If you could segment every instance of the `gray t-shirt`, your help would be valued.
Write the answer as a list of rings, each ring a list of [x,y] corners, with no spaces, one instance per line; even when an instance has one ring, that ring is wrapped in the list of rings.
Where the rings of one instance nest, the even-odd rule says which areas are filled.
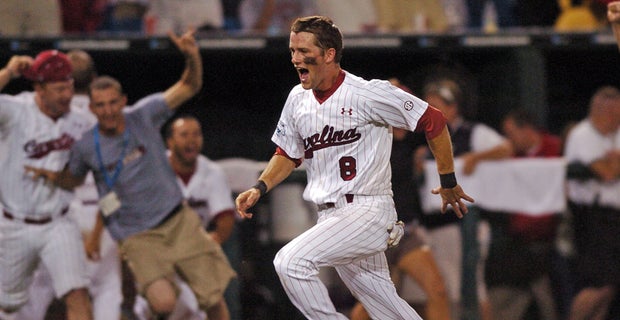
[[[146,97],[138,101],[135,105],[124,110],[125,120],[125,133],[112,137],[99,134],[99,143],[103,165],[98,159],[94,128],[85,133],[82,138],[72,147],[69,169],[74,176],[85,176],[88,171],[93,171],[100,199],[114,190],[121,204],[121,208],[104,218],[105,225],[114,239],[121,240],[133,234],[147,230],[156,226],[182,201],[182,193],[176,181],[176,177],[166,157],[166,149],[160,134],[160,128],[174,113],[167,106],[160,92]],[[108,181],[113,180],[118,162],[122,157],[122,166],[112,186],[109,186],[102,168],[106,168]]]

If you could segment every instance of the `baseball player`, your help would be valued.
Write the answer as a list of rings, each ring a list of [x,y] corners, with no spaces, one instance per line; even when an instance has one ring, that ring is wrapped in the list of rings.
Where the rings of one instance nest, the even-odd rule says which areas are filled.
[[[177,177],[177,181],[187,202],[202,218],[204,227],[214,226],[210,236],[221,244],[229,239],[236,222],[232,193],[223,170],[217,163],[200,154],[203,144],[203,136],[201,126],[198,120],[194,116],[185,115],[178,117],[166,127],[164,134],[168,150],[168,158]],[[195,297],[185,282],[177,278],[177,285],[180,289],[179,299],[174,311],[167,319],[171,320],[205,319],[204,313],[199,310]],[[134,310],[140,319],[147,319],[150,312],[148,305],[143,297],[137,296]],[[232,305],[239,302],[226,300],[230,310]],[[230,316],[235,319],[241,316]]]
[[[327,289],[318,277],[319,268],[327,266],[335,267],[342,280],[374,319],[420,319],[419,315],[398,295],[391,280],[384,251],[402,236],[402,225],[398,224],[391,189],[391,171],[389,162],[392,142],[392,127],[424,131],[430,146],[436,157],[442,185],[432,191],[441,196],[444,212],[450,204],[459,218],[468,211],[464,201],[473,201],[456,182],[450,139],[443,114],[425,102],[385,81],[375,80],[367,81],[341,69],[342,36],[336,25],[328,18],[320,16],[298,18],[291,27],[289,47],[292,61],[301,83],[290,91],[272,139],[278,147],[255,186],[241,193],[236,200],[237,210],[243,218],[252,218],[248,210],[267,192],[285,179],[302,161],[306,161],[308,183],[304,192],[304,198],[318,205],[318,223],[291,241],[278,252],[274,260],[275,269],[290,300],[308,319],[348,319],[337,312],[328,295]]]
[[[93,230],[98,210],[98,194],[93,176],[89,173],[84,184],[75,189],[75,198],[71,203],[68,215],[76,221],[82,233],[89,260],[87,264],[87,274],[90,280],[88,287],[93,306],[94,320],[119,319],[121,305],[123,298],[122,292],[120,260],[116,244],[105,229]],[[96,75],[96,71],[93,60],[87,52],[80,50],[71,50],[67,54],[73,68],[73,74],[75,93],[71,102],[71,108],[72,112],[80,113],[87,117],[92,126],[96,123],[96,119],[89,109],[88,86]],[[41,265],[36,272],[29,290],[30,300],[17,312],[16,320],[43,319],[54,296],[51,280],[49,272]]]
[[[28,175],[23,166],[35,166],[52,170],[61,170],[69,160],[69,150],[74,142],[79,139],[89,126],[88,121],[82,116],[69,110],[74,91],[71,65],[65,54],[55,50],[42,51],[35,59],[27,56],[13,56],[0,72],[0,89],[4,88],[10,80],[23,75],[34,82],[34,94],[12,96],[0,94],[0,130],[10,152],[1,159],[0,166],[5,173],[0,182],[0,200],[3,209],[0,221],[0,309],[10,312],[17,310],[28,301],[28,288],[34,271],[41,263],[49,270],[56,296],[64,298],[69,319],[92,319],[90,300],[86,288],[88,281],[85,271],[85,256],[78,227],[66,214],[72,197],[71,193]]]

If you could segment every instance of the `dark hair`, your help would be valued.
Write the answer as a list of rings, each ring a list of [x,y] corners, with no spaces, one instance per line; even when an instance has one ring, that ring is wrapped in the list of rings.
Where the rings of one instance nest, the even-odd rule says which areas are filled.
[[[535,129],[543,129],[539,122],[538,118],[530,111],[524,108],[517,108],[509,111],[503,119],[512,119],[517,127],[521,128],[526,127],[531,127]]]
[[[316,42],[315,44],[321,49],[326,50],[330,48],[334,48],[336,52],[335,57],[335,62],[339,64],[342,57],[343,44],[342,35],[339,29],[330,18],[322,16],[309,16],[307,17],[302,17],[295,20],[291,27],[291,31],[296,33],[303,32],[311,33],[315,35]]]
[[[72,72],[72,76],[74,80],[74,85],[76,92],[87,92],[89,84],[93,81],[97,74],[95,66],[91,56],[85,51],[81,50],[72,50],[67,53],[67,57],[68,57],[72,65],[73,70]]]
[[[201,123],[200,122],[197,117],[194,116],[189,114],[180,114],[175,116],[167,121],[163,128],[163,136],[165,140],[170,139],[168,138],[172,137],[173,131],[173,124],[178,120],[190,120],[195,121],[199,124]]]

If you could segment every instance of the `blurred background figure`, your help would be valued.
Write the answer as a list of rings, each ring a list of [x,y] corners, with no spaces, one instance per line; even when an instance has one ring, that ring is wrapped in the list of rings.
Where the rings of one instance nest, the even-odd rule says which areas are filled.
[[[375,33],[377,30],[377,21],[374,0],[341,0],[337,1],[329,0],[316,0],[317,9],[319,14],[330,17],[334,21],[338,21],[338,26],[343,34],[354,34]]]
[[[239,10],[239,14],[243,30],[247,33],[255,33],[271,35],[284,35],[288,36],[292,22],[299,17],[319,14],[314,1],[300,0],[242,0]]]
[[[431,0],[409,1],[411,0],[374,0],[375,4],[378,28],[381,32],[410,33],[437,32],[443,32],[447,31],[449,27],[447,18],[442,5],[441,1]]]
[[[2,0],[0,3],[0,36],[59,36],[62,32],[62,28],[60,2],[56,0],[31,0],[27,1],[19,0]]]
[[[488,257],[486,263],[486,276],[493,313],[495,319],[514,320],[535,318],[549,320],[558,319],[557,311],[551,284],[551,261],[553,253],[556,231],[561,215],[555,212],[542,212],[535,215],[527,213],[512,212],[498,213],[487,216],[492,228],[492,238]],[[540,128],[533,114],[524,109],[513,109],[504,117],[502,124],[503,131],[513,150],[513,156],[517,158],[548,157],[560,157],[562,144],[559,137],[548,134]],[[527,312],[533,302],[539,313],[535,316]]]
[[[571,304],[569,320],[593,320],[606,319],[620,282],[620,270],[618,263],[620,252],[620,179],[620,92],[616,87],[605,86],[598,89],[593,95],[590,101],[588,116],[572,128],[568,134],[564,155],[570,166],[579,165],[585,173],[579,177],[569,177],[567,186],[570,209],[573,215],[576,252],[576,264],[577,294]]]
[[[219,30],[224,27],[224,14],[221,0],[149,0],[149,6],[146,15],[146,30],[147,34],[160,36],[165,34],[169,31],[173,31],[179,33],[190,28],[194,28],[199,31],[208,31]]]
[[[150,5],[150,0],[104,0],[106,3],[103,19],[98,31],[106,33],[119,34],[124,34],[128,33],[141,34],[145,31],[144,22],[145,13]],[[170,29],[179,33],[181,31]],[[100,2],[101,0],[95,0]]]
[[[480,315],[480,319],[486,320],[491,319],[492,314],[484,279],[484,267],[490,239],[490,228],[486,220],[479,220],[475,210],[471,210],[461,221],[448,211],[445,215],[438,212],[426,212],[420,217],[422,225],[426,228],[430,237],[430,243],[446,283],[453,310],[453,319],[459,319],[462,313],[473,312]],[[481,161],[502,159],[508,157],[513,153],[509,144],[499,133],[487,125],[465,119],[464,114],[468,113],[465,95],[460,84],[455,79],[438,75],[426,81],[423,91],[423,98],[431,105],[442,111],[447,120],[452,140],[455,158],[463,162],[462,172],[466,175],[472,174]],[[463,295],[463,291],[471,287],[477,291]],[[467,255],[476,257],[475,261],[463,260]],[[463,247],[455,246],[462,238],[465,243]],[[471,255],[463,250],[472,250],[478,254]],[[470,306],[469,298],[475,301],[476,306]],[[471,282],[470,285],[462,285],[465,281]]]

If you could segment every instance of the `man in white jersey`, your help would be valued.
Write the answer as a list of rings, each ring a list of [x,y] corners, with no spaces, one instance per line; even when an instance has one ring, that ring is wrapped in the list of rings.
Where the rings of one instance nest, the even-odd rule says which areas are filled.
[[[194,116],[184,115],[176,118],[166,126],[164,134],[168,151],[168,158],[176,176],[185,200],[201,217],[205,228],[213,229],[210,234],[213,239],[222,244],[230,238],[236,222],[232,193],[223,170],[218,164],[201,154],[203,143],[203,135],[200,123]],[[204,313],[199,310],[196,300],[186,283],[177,280],[180,291],[175,310],[168,316],[168,320],[194,320],[205,319]],[[150,311],[146,300],[142,297],[138,295],[134,310],[140,319],[149,320]],[[226,296],[229,310],[240,301],[232,301]],[[241,316],[231,314],[231,319],[236,319]]]
[[[93,230],[98,210],[98,195],[93,176],[89,174],[84,184],[75,189],[75,198],[71,203],[68,215],[77,222],[82,234],[87,255],[91,261],[87,261],[87,272],[90,282],[88,287],[89,293],[92,299],[94,320],[119,319],[122,300],[121,267],[117,246],[109,234],[103,227]],[[67,54],[73,68],[72,72],[74,83],[75,93],[71,102],[71,112],[82,113],[87,117],[93,126],[97,122],[96,118],[89,109],[88,86],[97,74],[92,58],[87,52],[80,50],[71,50]],[[48,271],[41,265],[35,274],[29,290],[29,301],[17,312],[16,320],[43,319],[54,296],[51,278]]]
[[[74,92],[71,65],[65,54],[55,50],[42,51],[35,59],[28,56],[13,56],[0,72],[0,91],[12,79],[23,75],[34,82],[34,94],[16,95],[0,95],[0,130],[10,152],[2,158],[0,165],[4,173],[0,183],[0,200],[3,210],[0,224],[0,309],[10,312],[16,311],[27,302],[29,285],[34,272],[41,263],[49,270],[56,296],[63,298],[67,306],[68,319],[92,319],[91,305],[86,288],[88,281],[85,271],[85,256],[78,227],[66,214],[72,197],[71,193],[28,175],[24,169],[25,165],[40,167],[52,170],[60,170],[68,163],[69,149],[89,127],[88,121],[82,116],[70,110],[70,103]]]
[[[318,204],[318,223],[283,247],[276,255],[274,265],[284,289],[294,305],[309,319],[348,319],[334,308],[325,286],[318,277],[319,268],[327,266],[335,267],[343,281],[374,319],[420,319],[419,315],[397,293],[391,280],[384,251],[399,237],[392,238],[391,231],[403,228],[396,224],[397,217],[392,198],[390,156],[392,141],[392,127],[424,131],[431,149],[435,155],[442,184],[431,192],[441,195],[443,212],[451,205],[459,218],[468,210],[463,200],[474,202],[456,182],[450,139],[443,114],[425,102],[385,81],[376,80],[366,81],[341,69],[342,35],[334,23],[326,17],[312,16],[297,19],[291,28],[289,47],[293,65],[297,71],[301,82],[289,94],[272,140],[278,146],[257,184],[237,197],[236,205],[240,215],[247,219],[253,215],[247,211],[268,191],[284,180],[302,160],[306,161],[308,183],[303,197]]]

